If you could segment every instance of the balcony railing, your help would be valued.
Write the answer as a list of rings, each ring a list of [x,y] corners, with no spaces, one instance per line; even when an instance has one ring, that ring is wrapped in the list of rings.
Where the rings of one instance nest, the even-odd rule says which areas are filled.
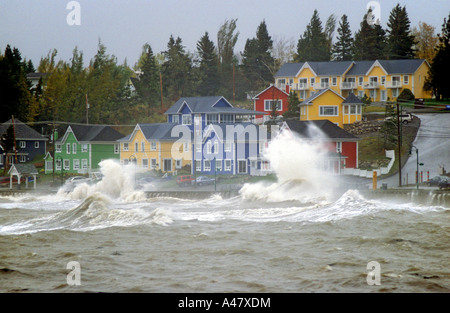
[[[385,85],[387,89],[388,88],[401,88],[403,84],[402,83],[401,81],[386,81]]]
[[[364,88],[369,89],[376,89],[380,87],[380,83],[376,82],[369,82],[365,84],[364,83]]]
[[[294,84],[290,87],[294,90],[308,90],[310,86],[309,85],[308,83],[296,83],[298,84]]]
[[[330,84],[325,82],[319,82],[321,83],[316,83],[315,85],[315,89],[319,90],[329,88],[330,86]]]
[[[356,82],[343,82],[340,84],[340,88],[343,89],[356,89]]]

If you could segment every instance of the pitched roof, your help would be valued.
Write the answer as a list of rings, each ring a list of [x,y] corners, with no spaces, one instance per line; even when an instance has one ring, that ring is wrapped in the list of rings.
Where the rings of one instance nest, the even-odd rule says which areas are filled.
[[[164,113],[167,114],[178,114],[179,112],[185,104],[188,106],[192,113],[230,113],[250,115],[265,114],[264,112],[260,112],[233,107],[223,96],[207,96],[205,97],[182,97]],[[227,106],[215,106],[220,100],[224,100]]]
[[[180,138],[177,136],[172,136],[172,129],[179,124],[165,123],[154,123],[152,124],[138,124],[146,139],[149,140],[177,140]]]
[[[362,103],[361,99],[352,93],[350,92],[348,97],[343,101],[343,104],[362,104]]]
[[[37,170],[33,164],[12,164],[10,169],[9,169],[8,173],[11,174],[11,172],[14,172],[14,168],[16,170],[18,174],[38,174],[38,172]]]
[[[69,125],[70,128],[79,142],[102,142],[115,141],[123,137],[124,135],[109,126],[101,125]],[[63,141],[64,137],[57,141]]]
[[[14,127],[16,140],[42,140],[47,141],[48,139],[32,128],[17,119],[14,119]],[[8,128],[13,125],[12,120],[13,119],[11,119],[6,122],[0,125],[0,135],[1,135],[5,134]]]
[[[275,77],[295,77],[306,63],[307,63],[317,76],[331,75],[338,76],[343,75],[348,69],[347,76],[362,75],[366,75],[370,68],[377,62],[385,69],[388,74],[412,74],[427,60],[421,59],[406,59],[404,60],[382,60],[360,61],[340,61],[318,62],[284,63],[275,75]]]
[[[311,104],[313,100],[314,100],[328,91],[330,91],[332,92],[343,99],[344,101],[344,98],[333,90],[329,88],[325,88],[327,89],[323,89],[318,92],[314,93],[309,97],[299,104],[300,105],[302,105]]]
[[[289,96],[289,94],[285,91],[277,87],[272,84],[270,86],[266,88],[262,91],[255,95],[252,99],[257,100],[260,95],[271,89],[275,89],[282,93],[283,93],[287,96]]]
[[[358,141],[359,138],[341,128],[328,120],[313,120],[307,121],[289,120],[284,122],[288,127],[292,131],[299,135],[300,137],[310,139],[315,139],[326,140],[331,139],[341,141]]]

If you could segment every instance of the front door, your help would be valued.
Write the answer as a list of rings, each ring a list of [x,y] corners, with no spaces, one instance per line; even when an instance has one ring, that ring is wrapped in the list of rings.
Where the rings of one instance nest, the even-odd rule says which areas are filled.
[[[166,172],[171,172],[172,170],[172,159],[164,159],[163,162],[163,171]]]

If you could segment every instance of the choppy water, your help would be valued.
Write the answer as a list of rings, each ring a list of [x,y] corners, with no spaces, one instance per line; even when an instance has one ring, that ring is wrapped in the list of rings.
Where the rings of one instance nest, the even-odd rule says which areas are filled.
[[[0,198],[0,292],[250,292],[450,292],[449,256],[450,252],[449,224],[450,210],[447,206],[367,200],[356,189],[339,194],[313,181],[317,174],[304,175],[307,171],[282,171],[287,162],[280,162],[276,168],[279,179],[277,183],[248,184],[243,187],[240,196],[229,198],[213,197],[201,200],[187,200],[171,198],[146,198],[144,194],[133,189],[131,172],[110,161],[103,161],[102,170],[105,175],[102,181],[93,186],[82,184],[69,193],[61,192],[52,195]],[[379,263],[379,284],[368,284],[368,263],[374,261]],[[81,286],[68,284],[67,276],[72,273],[67,263],[77,261],[81,268],[77,275]],[[330,182],[330,178],[318,175],[322,181]]]
[[[72,200],[58,196],[46,196],[30,198],[2,198],[0,204],[0,292],[28,291],[33,292],[314,292],[448,292],[450,284],[449,269],[449,208],[421,206],[412,203],[394,204],[366,200],[356,191],[348,191],[335,201],[301,202],[272,202],[244,199],[240,197],[225,199],[218,197],[202,200],[186,200],[167,198],[133,201],[114,200],[100,193],[95,193],[82,200]],[[70,260],[80,263],[81,286],[68,286],[66,279],[69,272],[65,267]],[[381,267],[380,285],[367,285],[367,263],[371,261],[377,261]]]

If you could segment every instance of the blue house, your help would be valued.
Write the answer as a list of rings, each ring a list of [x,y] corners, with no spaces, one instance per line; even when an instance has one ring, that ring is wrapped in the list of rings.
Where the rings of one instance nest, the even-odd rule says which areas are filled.
[[[205,174],[248,174],[257,175],[263,172],[264,164],[262,158],[262,153],[268,141],[267,127],[260,127],[251,123],[255,115],[260,115],[265,113],[235,107],[222,96],[210,96],[208,97],[189,97],[181,98],[170,108],[166,112],[168,123],[183,125],[192,135],[192,158],[193,162],[192,173],[197,172]]]
[[[9,152],[3,151],[7,148],[0,145],[0,168],[4,168],[5,165],[25,163],[33,161],[37,155],[45,156],[46,152],[46,143],[49,139],[24,123],[17,119],[11,119],[0,125],[0,137],[4,137],[11,126],[13,130],[15,139],[15,152]]]

